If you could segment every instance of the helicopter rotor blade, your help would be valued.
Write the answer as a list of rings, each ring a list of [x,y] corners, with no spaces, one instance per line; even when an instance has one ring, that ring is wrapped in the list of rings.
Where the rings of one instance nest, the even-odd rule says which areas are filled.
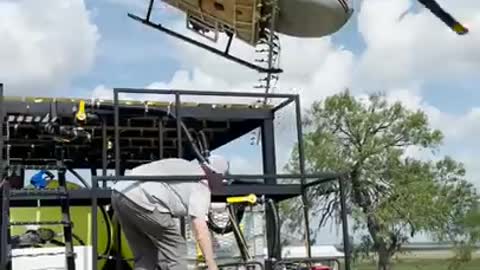
[[[444,10],[436,1],[437,0],[417,0],[422,4],[428,9],[438,18],[442,21],[454,31],[458,34],[460,35],[464,35],[468,33],[469,29],[456,20],[453,16]]]

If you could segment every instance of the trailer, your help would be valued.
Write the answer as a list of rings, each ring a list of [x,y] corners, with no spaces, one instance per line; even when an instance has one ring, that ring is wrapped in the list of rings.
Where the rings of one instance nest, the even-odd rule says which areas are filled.
[[[132,176],[125,175],[126,171],[136,166],[162,158],[179,157],[191,160],[221,147],[255,130],[260,130],[263,174],[227,175],[228,180],[219,190],[212,190],[212,202],[222,205],[233,215],[222,227],[225,232],[233,235],[240,255],[238,260],[219,265],[220,269],[286,269],[307,263],[304,269],[312,269],[319,259],[312,257],[308,210],[308,206],[304,203],[306,258],[282,258],[277,203],[299,196],[305,200],[305,191],[312,186],[337,181],[341,192],[342,218],[345,269],[350,270],[349,240],[344,191],[345,180],[342,173],[334,172],[305,173],[300,100],[298,95],[190,90],[113,88],[113,100],[68,98],[24,97],[3,97],[3,87],[0,83],[0,167],[2,200],[0,269],[13,270],[39,266],[34,259],[46,256],[63,258],[58,269],[130,269],[132,262],[131,253],[109,205],[111,192],[109,182],[131,180]],[[290,105],[294,105],[298,143],[300,170],[297,174],[277,174],[274,124],[278,111]],[[242,219],[250,208],[263,215],[266,247],[265,257],[251,256],[240,226]],[[54,179],[41,188],[24,183],[26,170],[55,171]],[[254,102],[250,104],[198,102],[192,96],[207,100],[216,97],[223,97],[233,101],[247,98],[272,100],[275,105]],[[195,182],[199,177],[135,176],[135,180],[150,181],[171,181],[177,178]],[[152,96],[151,100],[119,99],[123,94]],[[254,196],[255,204],[245,199],[236,204],[230,203],[229,198],[244,198]],[[188,227],[185,220],[179,219],[183,236],[188,237]],[[215,215],[209,216],[209,224],[213,234],[218,233],[215,229]],[[90,170],[90,184],[77,170]],[[70,182],[67,175],[77,178],[77,183]],[[203,268],[202,264],[196,261],[192,267]],[[168,96],[170,101],[159,98]],[[282,180],[290,180],[286,185]]]

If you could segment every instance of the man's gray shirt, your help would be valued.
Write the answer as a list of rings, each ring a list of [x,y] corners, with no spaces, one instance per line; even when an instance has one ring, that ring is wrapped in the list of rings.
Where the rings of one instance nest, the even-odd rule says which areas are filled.
[[[148,181],[144,182],[132,180],[133,181],[119,181],[114,185],[113,189],[122,193],[131,200],[146,209],[152,211],[156,209],[160,212],[165,213],[170,213],[175,216],[183,216],[206,217],[210,206],[211,199],[211,195],[208,184],[205,180],[193,182],[189,180],[185,181],[171,182],[158,182]],[[127,175],[155,176],[182,175],[204,175],[204,172],[197,161],[191,161],[175,158],[168,158],[142,165],[131,170]]]

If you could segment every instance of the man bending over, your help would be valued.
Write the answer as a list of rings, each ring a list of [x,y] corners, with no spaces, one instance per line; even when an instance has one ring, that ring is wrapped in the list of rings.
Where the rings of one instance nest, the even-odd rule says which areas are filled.
[[[194,234],[206,261],[209,270],[217,270],[217,266],[214,260],[212,243],[206,221],[211,199],[211,192],[210,187],[213,181],[209,169],[218,174],[225,174],[228,170],[228,162],[220,156],[211,156],[208,168],[202,167],[198,161],[189,161],[177,158],[163,159],[134,168],[128,175],[137,175],[146,176],[155,175],[159,176],[176,175],[205,175],[204,179],[197,181],[156,182],[150,181],[118,181],[113,188],[112,205],[130,247],[135,257],[134,270],[152,270],[156,269],[167,270],[187,270],[187,264],[186,260],[187,250],[186,241],[181,235],[176,221],[178,217],[190,217]]]

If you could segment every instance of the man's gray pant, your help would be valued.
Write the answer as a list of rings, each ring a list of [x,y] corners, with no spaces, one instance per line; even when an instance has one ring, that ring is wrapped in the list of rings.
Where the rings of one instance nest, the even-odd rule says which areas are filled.
[[[179,232],[175,219],[169,214],[161,213],[156,210],[152,212],[137,205],[121,194],[114,191],[112,198],[112,206],[118,219],[129,245],[135,257],[134,270],[187,270],[187,265],[186,261],[187,249],[186,242]]]

